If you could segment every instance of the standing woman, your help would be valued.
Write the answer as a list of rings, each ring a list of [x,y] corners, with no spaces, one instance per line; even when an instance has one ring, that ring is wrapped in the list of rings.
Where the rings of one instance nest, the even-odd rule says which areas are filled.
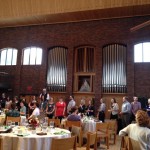
[[[55,109],[55,105],[52,97],[51,97],[47,105],[46,109],[46,113],[48,118],[51,119],[53,118]]]
[[[9,96],[8,96],[6,100],[5,107],[6,109],[10,109],[12,101]]]
[[[98,119],[102,121],[103,123],[105,119],[105,114],[106,104],[104,102],[102,98],[100,100],[100,105],[98,111]]]
[[[118,119],[118,115],[119,109],[118,103],[117,103],[115,98],[112,98],[111,101],[110,112],[111,110],[110,119],[116,119],[117,120]]]
[[[63,100],[63,98],[59,98],[59,100],[56,104],[55,109],[55,117],[59,119],[60,119],[61,122],[62,119],[63,117],[64,119],[66,107],[66,104]]]
[[[85,101],[86,100],[82,99],[80,104],[78,108],[78,113],[82,114],[81,115],[82,117],[85,113],[86,109]]]
[[[87,112],[87,116],[94,116],[94,105],[93,107],[92,102],[93,101],[89,100],[86,112]]]

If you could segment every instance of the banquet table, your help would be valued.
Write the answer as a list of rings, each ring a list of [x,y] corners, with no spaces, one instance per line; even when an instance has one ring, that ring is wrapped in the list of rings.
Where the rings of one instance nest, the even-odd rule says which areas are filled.
[[[102,123],[102,121],[99,121],[93,118],[85,117],[81,119],[82,129],[84,133],[89,132],[95,132],[96,130],[96,124],[98,123]],[[65,128],[66,124],[67,119],[65,118],[66,119],[62,119],[61,124],[63,128],[64,126]]]
[[[27,132],[29,133],[25,135],[18,135],[13,132],[11,133],[6,133],[0,134],[1,145],[0,146],[0,150],[50,150],[51,148],[51,144],[52,138],[66,138],[71,136],[71,135],[70,131],[64,129],[56,128],[54,129],[49,129],[54,131],[50,132],[52,131],[47,132],[47,135],[37,135],[36,133],[32,134],[31,132]],[[58,134],[63,131],[64,134]],[[56,132],[57,134],[55,134]]]

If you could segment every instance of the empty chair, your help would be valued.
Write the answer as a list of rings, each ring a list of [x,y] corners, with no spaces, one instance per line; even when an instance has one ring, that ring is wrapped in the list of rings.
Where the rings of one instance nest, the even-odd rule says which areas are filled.
[[[19,123],[20,126],[20,124],[21,118],[19,117],[13,117],[7,116],[6,121],[6,126],[9,121],[13,122],[17,123],[15,122]]]
[[[72,125],[76,126],[81,127],[81,121],[68,121],[67,119],[66,124],[67,127],[72,127]]]
[[[112,134],[114,137],[113,141],[114,139],[114,144],[116,144],[117,128],[117,124],[116,120],[112,120],[108,122],[109,124],[108,132],[110,136],[110,139]]]
[[[94,148],[94,150],[97,150],[97,133],[95,132],[87,132],[87,140],[86,147],[76,148],[79,150],[90,150],[92,145],[93,146],[94,146],[92,149]]]
[[[48,119],[48,123],[49,125],[52,120],[54,123],[55,128],[56,127],[60,127],[60,119]]]
[[[83,142],[82,128],[80,127],[74,126],[73,124],[71,131],[72,136],[76,136],[77,138],[77,143],[78,145],[77,146],[81,147]]]
[[[71,149],[76,150],[76,136],[73,136],[69,138],[61,138],[63,139],[53,138],[52,140],[51,149],[49,150],[70,150]]]
[[[81,121],[68,121],[67,119],[66,124],[66,128],[69,128],[71,131],[71,127],[74,126],[81,127]]]
[[[87,141],[86,150],[90,150],[90,146],[94,145],[94,150],[97,150],[97,133],[95,132],[88,132],[87,135]]]
[[[1,117],[3,118],[0,118],[0,125],[3,125],[5,122],[5,117]]]
[[[106,142],[107,149],[109,149],[109,132],[108,134],[109,123],[105,122],[106,123],[97,123],[96,125],[97,139],[98,137],[100,141],[102,137],[103,138],[104,138]]]

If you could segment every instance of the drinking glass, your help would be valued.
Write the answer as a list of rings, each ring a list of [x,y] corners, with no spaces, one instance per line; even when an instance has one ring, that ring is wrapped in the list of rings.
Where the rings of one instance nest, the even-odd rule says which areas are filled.
[[[7,126],[11,126],[12,125],[12,121],[10,120],[7,121]]]
[[[50,128],[54,128],[54,121],[50,121]]]

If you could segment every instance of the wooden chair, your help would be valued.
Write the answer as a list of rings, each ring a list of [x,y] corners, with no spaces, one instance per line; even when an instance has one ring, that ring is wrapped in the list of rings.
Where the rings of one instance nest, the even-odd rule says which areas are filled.
[[[82,129],[83,128],[79,127],[73,125],[71,131],[72,136],[76,136],[77,138],[77,143],[79,147],[81,147],[83,143],[83,136]]]
[[[110,139],[112,134],[114,137],[113,142],[114,140],[114,144],[116,144],[117,128],[117,124],[116,120],[112,120],[107,123],[109,123],[109,127],[108,132],[110,136]]]
[[[109,149],[109,135],[108,131],[109,127],[109,123],[105,122],[106,123],[97,123],[96,125],[97,139],[98,137],[100,141],[101,138],[104,138],[106,142],[107,149]]]
[[[90,147],[94,145],[94,150],[97,150],[97,133],[95,132],[87,132],[87,140],[86,147],[82,147],[77,149],[80,150],[90,150],[91,148]]]
[[[6,124],[5,123],[5,117],[1,118],[0,119],[0,125]]]
[[[90,150],[90,146],[94,145],[94,150],[97,150],[97,133],[95,132],[88,132],[87,135],[87,141],[86,150]]]
[[[68,121],[67,119],[66,123],[66,127],[64,127],[70,130],[71,130],[72,126],[82,127],[81,126],[81,121]]]
[[[52,139],[51,150],[63,150],[61,149],[66,150],[70,150],[71,149],[76,150],[76,136],[73,136],[69,138],[61,138],[63,139],[54,138]]]
[[[6,121],[6,126],[9,121],[14,122],[18,122],[20,126],[20,124],[21,118],[19,117],[13,117],[7,116]]]
[[[127,136],[123,136],[121,142],[121,146],[120,150],[141,150],[141,148],[139,143],[140,142],[135,140],[131,138],[130,138]]]
[[[60,127],[60,119],[48,119],[48,123],[49,125],[52,120],[54,123],[55,128],[56,127]]]
[[[3,145],[3,139],[4,138],[0,137],[0,150],[3,150],[2,143]]]

